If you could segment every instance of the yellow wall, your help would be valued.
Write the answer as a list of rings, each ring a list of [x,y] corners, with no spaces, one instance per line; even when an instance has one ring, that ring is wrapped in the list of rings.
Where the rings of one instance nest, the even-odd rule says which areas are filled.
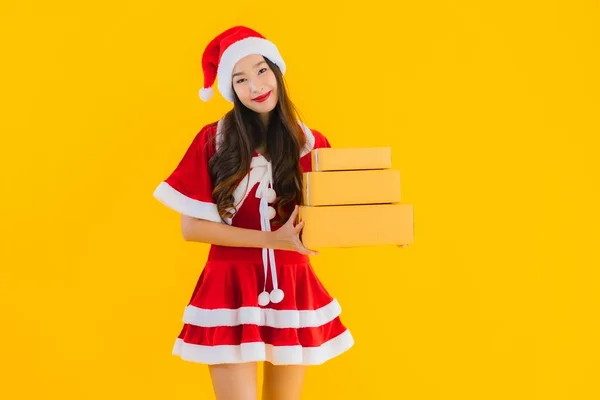
[[[1,140],[0,399],[209,399],[213,395],[206,368],[171,357],[171,345],[180,328],[182,314],[209,247],[181,240],[178,216],[151,198],[155,186],[170,172],[197,130],[230,108],[218,94],[207,104],[197,98],[202,82],[200,63],[202,49],[215,34],[234,24],[248,24],[277,42],[288,63],[291,95],[308,123],[326,134],[334,146],[393,145],[394,167],[401,169],[403,201],[415,204],[416,244],[410,248],[325,249],[313,262],[326,286],[342,302],[344,319],[358,342],[351,352],[309,372],[304,399],[588,399],[600,397],[596,372],[598,360],[598,165],[592,159],[599,152],[599,4],[590,1],[406,2],[389,8],[380,0],[352,7],[348,3],[304,2],[161,2],[157,1],[51,2],[11,0],[0,5],[2,99]]]

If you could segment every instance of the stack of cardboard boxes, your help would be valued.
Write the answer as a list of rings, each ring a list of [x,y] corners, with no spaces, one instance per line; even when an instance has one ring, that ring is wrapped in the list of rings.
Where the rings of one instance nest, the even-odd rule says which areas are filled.
[[[304,202],[299,208],[299,218],[306,222],[302,234],[302,242],[307,248],[372,246],[379,245],[399,245],[412,244],[414,239],[413,205],[401,203],[400,172],[392,168],[391,147],[375,147],[371,148],[320,148],[312,151],[312,172],[303,173]]]

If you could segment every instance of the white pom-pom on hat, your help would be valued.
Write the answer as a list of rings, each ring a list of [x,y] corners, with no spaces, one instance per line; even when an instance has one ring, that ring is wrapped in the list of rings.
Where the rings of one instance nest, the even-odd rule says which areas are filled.
[[[207,101],[211,99],[214,93],[214,89],[211,87],[207,87],[209,88],[204,88],[200,89],[199,94],[200,98],[204,101]]]

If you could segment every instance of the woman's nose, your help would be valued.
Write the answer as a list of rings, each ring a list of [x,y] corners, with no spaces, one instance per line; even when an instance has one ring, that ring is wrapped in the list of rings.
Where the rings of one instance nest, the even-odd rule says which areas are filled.
[[[258,91],[262,88],[261,87],[259,83],[260,82],[250,81],[250,90],[253,91]]]

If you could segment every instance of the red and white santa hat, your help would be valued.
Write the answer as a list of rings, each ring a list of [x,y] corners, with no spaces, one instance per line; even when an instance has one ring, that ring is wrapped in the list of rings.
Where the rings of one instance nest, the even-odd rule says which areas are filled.
[[[245,56],[252,54],[259,54],[267,58],[278,66],[283,75],[286,68],[285,63],[275,44],[268,40],[261,34],[245,26],[236,26],[226,30],[213,39],[207,46],[202,57],[202,65],[204,76],[204,86],[199,92],[200,98],[207,102],[213,95],[213,84],[218,77],[218,89],[226,100],[233,102],[234,96],[231,79],[233,69],[236,63]]]

